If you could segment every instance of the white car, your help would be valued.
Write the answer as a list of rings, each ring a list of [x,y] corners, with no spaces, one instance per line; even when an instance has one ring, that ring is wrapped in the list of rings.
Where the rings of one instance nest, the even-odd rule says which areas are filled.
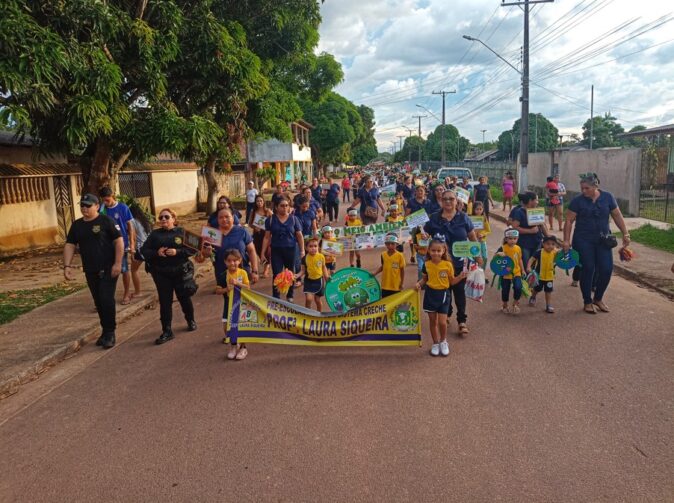
[[[473,175],[471,170],[467,168],[457,167],[443,167],[438,170],[436,177],[438,181],[443,182],[446,177],[457,177],[459,181],[466,177],[469,180],[468,185],[472,190],[475,186],[479,184],[479,181],[473,179]]]

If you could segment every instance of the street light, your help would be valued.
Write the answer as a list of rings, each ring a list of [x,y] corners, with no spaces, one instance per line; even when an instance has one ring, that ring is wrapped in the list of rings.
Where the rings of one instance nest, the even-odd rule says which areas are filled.
[[[518,69],[480,39],[466,35],[462,35],[464,39],[474,42],[478,42],[486,48],[518,73],[522,78],[521,114],[520,133],[520,156],[519,191],[523,192],[527,190],[528,183],[527,176],[528,159],[529,137],[528,131],[529,95],[529,90],[528,65],[525,65],[523,72]]]
[[[429,113],[440,122],[442,122],[441,119],[430,110],[422,105],[416,104],[415,106],[424,110]]]

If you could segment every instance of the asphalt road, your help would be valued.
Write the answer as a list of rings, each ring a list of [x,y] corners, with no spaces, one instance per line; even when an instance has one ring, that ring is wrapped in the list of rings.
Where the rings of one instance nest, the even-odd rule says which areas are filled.
[[[561,501],[674,501],[673,401],[674,387],[673,303],[615,276],[605,299],[613,313],[591,316],[581,312],[580,294],[561,273],[554,293],[555,315],[523,306],[520,316],[501,314],[497,288],[489,289],[484,305],[469,301],[470,336],[459,339],[452,319],[449,358],[433,358],[428,355],[430,335],[424,318],[424,348],[313,348],[251,345],[248,359],[242,362],[226,361],[220,319],[222,300],[203,287],[195,298],[200,330],[189,334],[177,313],[176,340],[159,347],[152,345],[159,332],[158,311],[150,311],[120,328],[120,344],[108,353],[90,346],[0,404],[0,501]],[[367,252],[364,266],[374,269],[378,252]],[[415,266],[407,266],[407,285],[415,279]],[[259,289],[270,292],[269,279]]]

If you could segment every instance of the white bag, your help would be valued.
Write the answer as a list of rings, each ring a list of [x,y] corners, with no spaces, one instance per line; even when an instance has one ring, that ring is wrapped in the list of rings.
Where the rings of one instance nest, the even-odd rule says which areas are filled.
[[[483,302],[485,287],[485,275],[483,270],[475,264],[472,264],[470,269],[467,274],[465,289],[466,297],[479,302]]]

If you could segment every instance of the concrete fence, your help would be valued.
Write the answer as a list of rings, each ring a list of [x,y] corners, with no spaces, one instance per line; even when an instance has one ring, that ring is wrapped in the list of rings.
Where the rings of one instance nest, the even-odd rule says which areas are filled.
[[[219,195],[227,196],[231,199],[245,194],[246,188],[246,177],[244,172],[233,172],[228,174],[222,173],[216,173],[215,176],[218,181],[219,191]],[[197,194],[198,200],[197,202],[199,208],[202,212],[207,202],[208,188],[205,175],[198,173],[198,189]]]

